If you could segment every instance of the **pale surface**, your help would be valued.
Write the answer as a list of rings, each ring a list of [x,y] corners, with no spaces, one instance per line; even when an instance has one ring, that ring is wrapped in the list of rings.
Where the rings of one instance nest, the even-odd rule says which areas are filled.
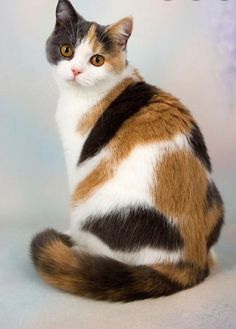
[[[20,226],[2,228],[3,236],[1,240],[1,278],[0,329],[119,329],[219,329],[236,329],[236,270],[218,270],[217,274],[212,274],[206,281],[197,287],[172,296],[158,299],[135,302],[124,304],[113,304],[88,300],[60,292],[48,286],[37,277],[30,263],[28,255],[28,243],[34,229],[22,224]],[[14,241],[10,247],[6,247],[8,240]]]

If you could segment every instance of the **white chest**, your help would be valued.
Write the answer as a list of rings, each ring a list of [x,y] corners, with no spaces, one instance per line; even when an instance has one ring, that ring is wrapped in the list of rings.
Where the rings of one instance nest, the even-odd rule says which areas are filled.
[[[56,115],[56,119],[59,129],[60,133],[65,156],[69,180],[69,184],[71,191],[74,186],[77,169],[77,165],[82,148],[85,141],[87,137],[87,135],[82,136],[78,130],[78,126],[81,119],[89,110],[94,105],[98,102],[98,97],[93,96],[89,97],[80,94],[74,93],[65,93],[60,96],[58,104]]]
[[[81,174],[78,174],[78,167],[77,165],[83,145],[88,135],[81,135],[78,130],[79,121],[89,112],[89,110],[106,96],[108,92],[126,78],[131,77],[134,71],[129,65],[122,73],[115,75],[111,75],[110,79],[102,81],[94,87],[88,88],[83,88],[79,86],[71,86],[59,83],[60,95],[56,115],[56,119],[59,129],[64,150],[68,174],[70,191],[72,192],[75,186],[83,175],[85,168],[80,168]]]

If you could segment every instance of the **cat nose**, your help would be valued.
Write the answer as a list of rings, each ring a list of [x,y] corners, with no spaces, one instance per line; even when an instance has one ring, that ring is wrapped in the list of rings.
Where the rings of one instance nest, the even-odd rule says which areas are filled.
[[[72,68],[72,70],[74,77],[78,76],[81,72],[78,68]]]

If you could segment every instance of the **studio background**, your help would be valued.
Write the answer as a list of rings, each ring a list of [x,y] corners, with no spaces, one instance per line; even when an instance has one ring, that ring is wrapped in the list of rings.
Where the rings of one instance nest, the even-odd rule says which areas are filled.
[[[18,298],[24,289],[31,290],[27,282],[36,278],[28,256],[28,244],[33,234],[47,226],[65,231],[69,224],[69,198],[64,158],[54,117],[58,93],[45,54],[45,41],[54,28],[56,0],[50,1],[10,0],[1,7],[0,17],[1,21],[0,40],[1,55],[0,60],[0,182],[0,194],[1,251],[0,255],[1,267],[0,280],[2,295],[9,294],[9,283],[15,298],[0,301],[0,313],[9,314],[14,311],[16,316],[27,318],[19,305],[27,307],[28,312],[34,312],[34,297],[30,294],[23,294],[20,303]],[[128,60],[136,66],[147,81],[174,94],[190,109],[197,120],[203,132],[213,164],[215,180],[223,196],[226,210],[226,222],[220,242],[217,247],[219,262],[223,269],[231,269],[235,267],[236,229],[235,219],[236,207],[236,22],[236,2],[232,0],[225,1],[217,0],[201,1],[181,0],[145,0],[114,1],[102,0],[74,0],[73,4],[86,19],[105,24],[111,23],[129,14],[134,17],[134,31],[128,45]],[[10,316],[0,317],[0,328],[8,328]]]

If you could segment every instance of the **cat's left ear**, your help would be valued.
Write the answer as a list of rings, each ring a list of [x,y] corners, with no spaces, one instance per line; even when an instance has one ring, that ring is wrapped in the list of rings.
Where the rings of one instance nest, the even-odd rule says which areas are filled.
[[[57,5],[56,12],[56,19],[58,24],[65,23],[63,22],[69,21],[73,22],[78,20],[78,15],[76,11],[70,2],[71,1],[65,0],[59,0]]]
[[[133,26],[133,18],[131,17],[127,17],[122,19],[116,23],[108,26],[107,31],[108,33],[115,42],[117,45],[121,50],[125,50],[129,38],[132,32]]]

